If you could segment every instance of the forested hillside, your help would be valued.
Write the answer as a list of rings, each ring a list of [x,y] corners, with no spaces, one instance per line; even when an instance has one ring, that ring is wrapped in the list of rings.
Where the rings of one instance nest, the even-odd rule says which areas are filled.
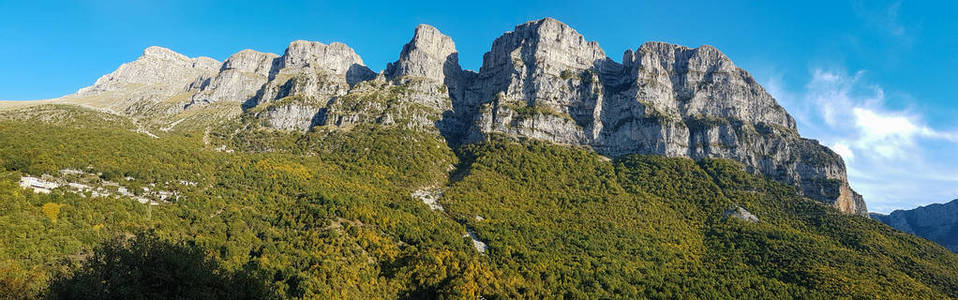
[[[587,150],[494,135],[488,141],[452,148],[437,134],[388,126],[362,125],[346,128],[316,128],[305,134],[265,130],[245,131],[233,123],[211,131],[187,128],[145,135],[129,119],[71,106],[40,106],[25,111],[3,112],[0,123],[0,298],[437,298],[699,298],[958,298],[958,256],[942,247],[863,217],[844,214],[831,206],[799,196],[797,188],[748,174],[736,161],[631,155],[611,159]],[[18,185],[23,175],[68,180],[77,172],[96,177],[83,184],[100,185],[114,193],[106,195],[61,186],[46,195]],[[173,196],[154,205],[136,199],[153,191],[169,191]],[[432,209],[417,196],[423,190],[435,194],[441,209]],[[739,208],[756,215],[757,223],[727,212]],[[481,253],[467,232],[486,245]]]

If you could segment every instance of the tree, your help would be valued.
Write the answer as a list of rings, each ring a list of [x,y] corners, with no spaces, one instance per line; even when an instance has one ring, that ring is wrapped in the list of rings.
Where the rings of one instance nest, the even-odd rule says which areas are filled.
[[[50,286],[48,297],[55,299],[252,299],[262,299],[271,298],[267,290],[261,282],[248,276],[256,271],[245,270],[239,273],[230,272],[222,268],[215,262],[207,258],[204,250],[184,243],[172,243],[164,241],[149,233],[142,233],[131,239],[114,239],[98,247],[90,258],[83,263],[81,268],[70,275],[54,279]]]

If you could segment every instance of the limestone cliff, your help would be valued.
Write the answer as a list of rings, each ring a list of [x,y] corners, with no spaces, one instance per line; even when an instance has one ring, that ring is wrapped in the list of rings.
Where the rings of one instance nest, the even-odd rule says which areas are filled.
[[[120,66],[117,70],[101,77],[91,86],[79,90],[77,94],[81,96],[91,95],[120,90],[134,86],[149,86],[157,89],[158,94],[170,95],[202,86],[211,78],[220,67],[220,63],[214,59],[206,57],[190,58],[162,47],[153,46],[145,49],[141,57],[134,61]]]
[[[250,101],[250,105],[257,107],[257,118],[264,121],[269,127],[277,129],[305,131],[322,122],[323,112],[333,98],[345,95],[354,84],[374,78],[375,73],[365,66],[354,50],[341,43],[326,44],[306,41],[293,41],[288,47],[283,56],[278,59],[269,74],[268,80]]]
[[[215,78],[199,92],[193,96],[190,105],[222,101],[243,102],[253,100],[256,94],[269,79],[275,67],[279,62],[277,54],[265,53],[247,49],[230,56],[223,64]]]
[[[442,84],[456,85],[461,68],[458,62],[458,54],[455,44],[451,38],[443,34],[437,28],[423,24],[416,27],[412,40],[403,47],[398,61],[389,64],[384,72],[386,77],[391,80],[403,77],[421,77]]]
[[[174,113],[182,110],[183,106],[188,103],[191,95],[209,85],[210,81],[221,67],[221,63],[211,58],[205,57],[190,58],[165,48],[155,46],[145,49],[142,55],[136,60],[122,65],[112,73],[102,76],[91,86],[81,89],[76,93],[60,99],[67,103],[87,103],[94,107],[116,113],[142,116]]]

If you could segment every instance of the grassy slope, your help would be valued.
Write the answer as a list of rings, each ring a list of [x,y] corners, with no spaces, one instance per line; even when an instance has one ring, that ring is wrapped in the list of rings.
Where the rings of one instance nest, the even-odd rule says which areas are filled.
[[[248,290],[219,290],[218,296],[248,295],[267,297],[379,298],[451,296],[522,297],[617,298],[652,297],[773,298],[785,295],[832,298],[837,296],[946,298],[958,296],[958,256],[934,244],[864,218],[842,215],[833,209],[795,195],[792,188],[745,174],[736,164],[720,160],[694,161],[650,156],[630,156],[611,161],[585,151],[539,143],[499,140],[458,149],[459,159],[438,137],[406,130],[360,126],[348,131],[313,132],[303,135],[248,133],[230,144],[248,151],[216,152],[203,144],[201,131],[173,132],[156,139],[134,132],[135,126],[122,118],[69,107],[46,107],[46,112],[11,120],[8,114],[0,123],[0,267],[4,272],[0,292],[28,288],[33,295],[104,290],[79,279],[94,273],[95,264],[80,267],[94,249],[111,254],[111,240],[132,234],[151,236],[182,251],[166,251],[178,262],[207,261],[212,275],[200,282],[249,279]],[[16,186],[19,174],[52,174],[63,168],[84,169],[111,177],[133,176],[137,180],[122,183],[132,188],[153,184],[182,193],[178,203],[150,207],[122,198],[84,198],[74,193],[33,194]],[[420,186],[445,186],[445,213],[433,211],[409,194]],[[723,211],[733,205],[740,205],[762,218],[758,224],[723,219]],[[462,236],[468,225],[491,248],[480,256]],[[64,205],[55,217],[41,209],[47,202]],[[120,282],[135,291],[149,291],[133,282]],[[448,182],[450,166],[458,164],[453,183]],[[181,180],[198,182],[196,186],[176,184]],[[153,258],[130,249],[132,256]]]

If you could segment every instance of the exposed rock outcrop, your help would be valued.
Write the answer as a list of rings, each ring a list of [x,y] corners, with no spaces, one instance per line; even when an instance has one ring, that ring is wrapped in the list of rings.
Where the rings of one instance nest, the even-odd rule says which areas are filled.
[[[724,214],[724,218],[733,218],[752,223],[756,223],[759,222],[759,218],[745,209],[739,206],[726,210]]]
[[[359,82],[371,79],[377,74],[364,65],[362,60],[354,50],[344,44],[336,42],[327,45],[319,42],[298,40],[290,43],[271,78],[271,84],[276,89],[267,89],[259,100],[261,103],[283,98],[290,95],[301,95],[309,97],[322,96],[333,94],[345,94],[351,86]],[[287,90],[281,87],[291,85],[291,89]]]
[[[122,65],[112,73],[102,76],[91,86],[79,90],[76,95],[85,96],[127,89],[133,86],[148,86],[156,91],[158,95],[171,95],[200,87],[216,74],[221,65],[218,61],[208,57],[191,58],[162,47],[153,46],[144,50],[143,55],[133,62]]]
[[[943,204],[933,204],[909,210],[897,210],[887,215],[874,213],[870,214],[871,218],[879,221],[904,232],[910,233],[933,241],[949,249],[954,252],[958,252],[958,200],[954,200]]]
[[[108,112],[136,116],[151,117],[174,114],[182,111],[183,106],[188,104],[192,94],[204,88],[217,73],[221,66],[219,62],[211,58],[205,57],[190,58],[165,48],[153,46],[146,49],[137,60],[122,65],[115,71],[99,78],[92,86],[80,89],[77,93],[58,99],[65,103],[82,103]]]
[[[333,98],[345,95],[354,84],[374,78],[376,74],[365,66],[354,50],[341,43],[332,43],[328,45],[319,42],[293,41],[282,56],[277,60],[269,74],[268,81],[249,102],[253,102],[262,112],[258,113],[257,118],[265,121],[268,126],[276,129],[305,131],[322,121],[323,112]]]
[[[389,64],[384,72],[387,79],[392,80],[405,76],[425,78],[442,84],[457,85],[458,75],[462,72],[458,60],[458,54],[455,44],[451,38],[443,34],[437,28],[422,24],[416,27],[412,40],[403,47],[398,61]]]
[[[349,127],[359,124],[374,124],[431,130],[439,130],[445,133],[454,131],[462,125],[447,126],[442,122],[444,114],[452,113],[453,107],[453,97],[458,97],[461,69],[458,63],[458,53],[451,38],[444,35],[435,28],[427,25],[421,25],[416,28],[412,40],[403,47],[398,60],[390,64],[380,77],[353,85],[349,93],[331,98],[316,125],[343,127]],[[447,118],[451,120],[459,120],[454,118]]]
[[[597,43],[587,41],[573,29],[551,18],[547,18],[517,26],[513,32],[509,32],[496,39],[490,51],[484,55],[482,66],[474,84],[470,85],[466,101],[474,112],[476,126],[471,129],[468,139],[476,139],[488,132],[500,132],[549,140],[565,144],[586,144],[590,141],[586,132],[591,131],[592,122],[580,123],[572,115],[578,116],[580,121],[595,117],[597,104],[602,102],[596,89],[592,68],[607,58]]]
[[[269,79],[271,73],[279,62],[277,54],[265,53],[247,49],[230,56],[223,64],[221,69],[214,79],[199,92],[193,96],[190,105],[201,103],[208,103],[221,101],[244,102],[253,100],[257,93]]]

